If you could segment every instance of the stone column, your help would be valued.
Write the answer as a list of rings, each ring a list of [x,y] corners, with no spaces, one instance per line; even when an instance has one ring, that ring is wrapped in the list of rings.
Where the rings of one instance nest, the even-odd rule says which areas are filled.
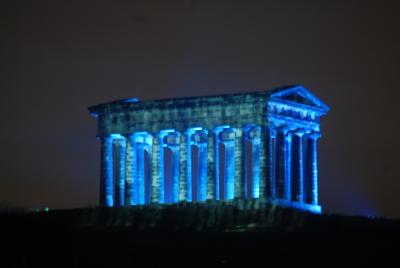
[[[172,153],[171,158],[171,166],[172,164],[171,173],[171,188],[169,200],[172,204],[178,202],[179,196],[179,174],[180,170],[179,166],[180,162],[180,151],[179,153],[180,145],[180,137],[179,133],[175,132],[173,132],[167,136],[167,144],[168,148],[170,148]]]
[[[205,201],[207,197],[207,147],[207,143],[204,142],[196,144],[198,145],[198,174],[197,179],[198,177],[198,183],[197,187],[198,191],[197,196],[197,201]]]
[[[267,159],[268,146],[268,137],[267,135],[265,126],[260,126],[260,138],[259,136],[260,144],[260,165],[259,163],[260,169],[259,167],[260,176],[259,197],[264,199],[267,195],[267,188],[269,184],[267,180],[270,178],[266,175],[268,174],[267,168],[268,162],[267,164],[268,158]]]
[[[137,200],[137,159],[136,155],[137,155],[136,143],[135,140],[134,135],[126,136],[126,175],[125,173],[126,178],[125,183],[126,183],[125,188],[125,205],[136,205],[138,201]]]
[[[292,200],[298,202],[303,203],[303,143],[302,139],[304,134],[304,132],[300,130],[295,132],[292,138],[292,167],[291,171],[292,177]]]
[[[145,204],[145,153],[144,144],[143,142],[139,142],[138,144],[137,142],[137,203],[143,205],[141,204]]]
[[[217,135],[211,130],[208,131],[207,144],[207,198],[208,200],[212,199],[216,199],[216,182],[217,174],[218,167],[216,159],[218,155],[218,148]]]
[[[121,138],[116,140],[116,155],[117,153],[116,162],[116,179],[115,200],[115,206],[119,207],[123,207],[125,204],[125,172],[126,168],[125,164],[126,156],[126,143],[125,138]]]
[[[243,198],[245,197],[245,173],[244,173],[246,161],[246,147],[244,131],[240,128],[236,128],[235,131],[235,144],[234,146],[235,150],[234,155],[235,159],[234,176],[234,197]]]
[[[234,198],[235,190],[235,185],[234,181],[235,169],[235,133],[233,129],[229,128],[230,129],[225,129],[222,133],[222,140],[224,144],[225,148],[225,152],[224,175],[224,200],[230,200]]]
[[[163,203],[164,199],[163,171],[164,170],[163,165],[163,148],[160,144],[160,138],[157,133],[153,133],[152,138],[152,151],[150,157],[151,160],[149,164],[151,167],[150,178],[151,176],[151,203]],[[162,174],[160,172],[162,166]]]
[[[292,194],[292,178],[291,171],[292,161],[292,138],[294,133],[293,131],[289,131],[286,133],[285,140],[286,145],[285,166],[285,199],[289,201],[291,200]]]
[[[111,136],[101,137],[101,160],[100,183],[100,206],[104,206],[111,207],[114,205],[113,200],[114,202],[113,193],[113,165],[112,144],[113,140]]]
[[[200,201],[205,201],[207,198],[207,142],[207,131],[203,130],[198,130],[194,135],[194,142],[198,149],[197,152],[198,165],[197,172],[197,193],[196,200],[202,202]]]
[[[157,185],[157,189],[152,189],[156,191],[154,192],[157,196],[157,201],[155,201],[155,202],[163,204],[165,201],[165,187],[164,182],[165,178],[164,169],[164,141],[163,141],[166,134],[162,133],[160,133],[154,137],[153,141],[153,153],[154,151],[153,157],[157,157],[157,159],[153,158],[154,164],[158,166],[157,171],[153,172],[153,184]],[[159,146],[154,146],[155,142]]]
[[[320,136],[320,133],[316,132],[310,133],[312,134],[305,135],[305,166],[304,189],[304,199],[306,203],[316,205],[318,204],[318,179],[317,156],[317,140]]]
[[[189,167],[188,162],[188,158],[191,158],[190,151],[191,153],[190,147],[190,143],[187,136],[187,133],[182,133],[180,137],[180,166],[179,187],[179,201],[192,201],[188,199],[188,181],[187,170]],[[189,142],[189,147],[188,145]]]
[[[251,172],[252,176],[251,193],[251,198],[259,198],[260,194],[260,158],[261,150],[260,145],[261,147],[260,136],[260,127],[255,127],[249,132],[250,136],[252,148],[252,167]]]
[[[145,204],[149,204],[153,202],[153,180],[152,182],[153,164],[152,162],[153,158],[153,144],[152,146],[153,141],[151,135],[147,134],[146,138],[146,142],[144,146],[144,149],[148,156],[148,164],[145,170],[145,174],[149,175],[145,177],[145,188],[144,186],[145,192]]]
[[[261,150],[265,149],[265,153],[261,152],[261,167],[265,166],[265,176],[262,176],[262,178],[266,178],[265,196],[271,199],[275,199],[277,195],[277,191],[276,168],[276,131],[273,127],[268,127],[270,128],[264,129],[264,135],[261,131],[261,143],[264,141],[265,145],[263,146],[261,145]],[[267,155],[266,156],[263,162],[263,154]],[[263,169],[260,171],[263,172]]]
[[[186,199],[189,203],[193,201],[192,190],[192,152],[191,148],[192,144],[192,136],[196,130],[192,129],[188,129],[186,132],[186,145],[187,157],[185,165],[186,167],[186,174],[185,172],[186,179],[186,186],[187,184],[186,191]]]
[[[287,199],[288,193],[288,184],[287,151],[288,142],[287,141],[287,134],[288,130],[284,128],[277,129],[276,140],[276,167],[275,165],[276,173],[277,197],[277,198],[282,199]]]

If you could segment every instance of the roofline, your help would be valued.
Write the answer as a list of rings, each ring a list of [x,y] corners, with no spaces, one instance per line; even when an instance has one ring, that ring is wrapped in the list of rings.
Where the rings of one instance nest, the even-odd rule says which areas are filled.
[[[116,100],[110,102],[102,103],[88,107],[89,112],[92,116],[97,117],[100,112],[99,110],[103,109],[106,106],[116,104],[135,105],[136,103],[155,102],[163,102],[177,100],[188,100],[202,98],[225,97],[230,97],[251,94],[265,94],[266,96],[270,96],[278,93],[283,92],[301,89],[303,92],[307,92],[307,95],[312,99],[316,100],[324,109],[326,113],[330,108],[316,97],[308,90],[301,85],[289,85],[267,90],[259,90],[247,92],[234,93],[222,94],[216,94],[195,96],[183,97],[170,98],[150,99],[144,100],[142,101],[137,98],[128,98]]]

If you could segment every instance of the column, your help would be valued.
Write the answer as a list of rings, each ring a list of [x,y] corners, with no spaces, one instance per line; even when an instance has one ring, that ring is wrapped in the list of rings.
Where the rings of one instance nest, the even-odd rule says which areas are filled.
[[[267,184],[268,186],[267,179],[268,179],[267,172],[267,160],[268,158],[266,157],[268,140],[267,139],[266,130],[264,126],[261,126],[260,129],[260,184],[259,195],[262,199],[263,198],[267,196]]]
[[[163,203],[164,186],[163,183],[163,174],[164,170],[163,165],[163,148],[160,144],[160,138],[157,133],[153,133],[152,138],[152,150],[150,158],[151,160],[149,166],[151,166],[151,203]],[[162,170],[162,173],[159,172]]]
[[[191,148],[192,144],[192,136],[195,132],[197,128],[191,128],[186,131],[186,145],[187,157],[185,165],[186,165],[186,186],[187,184],[186,193],[186,197],[188,202],[192,202],[193,199],[192,194],[192,152]]]
[[[261,132],[261,143],[264,141],[266,145],[262,146],[261,144],[261,168],[265,164],[265,176],[262,176],[262,178],[266,178],[265,195],[263,195],[271,199],[275,199],[277,196],[277,191],[276,168],[276,131],[273,127],[268,127]],[[265,154],[265,159],[263,162],[263,156]],[[262,152],[265,150],[265,153]],[[260,171],[263,172],[263,169]]]
[[[288,179],[289,179],[288,172],[287,149],[288,145],[287,138],[287,134],[288,130],[284,128],[277,129],[276,140],[276,163],[275,167],[276,171],[277,198],[282,199],[288,199],[288,188],[289,190]]]
[[[234,171],[235,167],[234,163],[235,157],[235,133],[233,129],[229,128],[230,129],[224,129],[222,133],[222,137],[221,137],[225,147],[224,168],[224,182],[223,180],[224,187],[223,191],[224,195],[223,200],[230,200],[234,198],[235,189],[234,178]]]
[[[137,153],[136,144],[135,140],[134,135],[126,136],[126,175],[125,173],[126,178],[125,183],[126,183],[125,188],[125,205],[136,205],[138,201],[137,200],[137,156],[136,158]]]
[[[317,140],[320,136],[319,132],[314,132],[305,136],[305,166],[304,189],[304,199],[306,203],[316,205],[318,204],[318,181],[317,158]]]
[[[145,204],[145,154],[144,143],[142,142],[138,142],[137,145],[137,203],[141,205]]]
[[[197,201],[205,201],[207,197],[207,147],[207,143],[205,142],[200,142],[202,143],[197,143],[198,149],[198,177],[197,175],[198,181],[197,187],[198,191],[197,196]]]
[[[260,127],[254,127],[250,132],[250,136],[252,148],[252,168],[251,172],[252,176],[251,193],[251,198],[259,198],[260,194],[260,156],[261,150],[260,145],[261,147],[260,136]]]
[[[153,181],[157,186],[158,190],[154,189],[152,190],[156,190],[157,196],[157,201],[155,202],[162,204],[165,202],[165,187],[164,182],[165,178],[164,169],[164,137],[168,134],[162,132],[157,135],[153,135],[155,136],[154,141],[152,141],[159,145],[157,146],[153,146],[154,153],[153,157],[157,157],[153,159],[154,163],[156,163],[157,167],[158,167],[154,174],[153,172],[154,177],[153,177],[155,181]],[[158,155],[158,157],[155,156]]]
[[[244,158],[245,167],[244,176],[244,193],[247,198],[259,198],[261,191],[265,192],[265,179],[262,183],[262,191],[260,186],[261,182],[260,178],[261,176],[261,170],[263,170],[263,178],[265,178],[265,150],[262,153],[261,147],[261,127],[253,125],[245,126],[244,131],[245,142],[244,151],[245,149]],[[246,144],[249,140],[251,147],[251,157],[250,176],[248,176],[248,165],[249,159],[247,159]],[[263,161],[261,161],[261,152],[263,155]],[[260,166],[263,162],[264,166]],[[265,145],[265,142],[262,144]]]
[[[217,149],[218,151],[217,135],[211,130],[208,131],[207,142],[207,152],[208,150],[207,157],[207,198],[208,200],[212,199],[216,199],[216,182],[217,174],[218,167],[216,159],[218,155]]]
[[[289,201],[291,201],[292,193],[292,176],[291,172],[292,160],[292,138],[294,133],[293,131],[289,131],[286,133],[285,140],[286,145],[285,166],[285,199]]]
[[[291,172],[292,176],[292,200],[298,202],[303,203],[303,143],[302,139],[305,132],[298,130],[294,134],[292,138],[292,168]]]
[[[190,166],[188,164],[188,158],[191,158],[190,149],[190,144],[187,135],[187,133],[182,133],[180,137],[180,166],[179,187],[179,201],[190,201],[192,200],[188,200],[188,182],[187,169],[190,169]],[[189,147],[188,145],[189,142]]]
[[[179,160],[180,154],[179,150],[180,148],[180,137],[179,133],[175,132],[171,133],[167,136],[167,144],[168,148],[170,148],[172,153],[171,158],[171,166],[172,164],[171,173],[171,186],[169,200],[172,204],[178,202],[179,192],[179,168],[180,158]],[[164,192],[165,194],[165,189]]]
[[[122,138],[115,140],[116,146],[116,151],[117,155],[116,160],[116,179],[115,200],[115,205],[118,207],[123,207],[125,204],[125,173],[126,147],[126,143],[125,138],[122,137]]]
[[[206,130],[197,130],[192,138],[193,138],[193,142],[197,147],[197,174],[197,193],[196,200],[200,202],[207,200],[207,150],[207,138],[208,134]]]
[[[101,138],[101,160],[100,183],[100,205],[103,206],[112,207],[114,198],[113,197],[113,164],[112,147],[112,143],[113,139],[109,136]]]
[[[147,134],[145,140],[144,151],[147,152],[148,158],[148,165],[145,165],[145,174],[147,174],[144,181],[145,185],[144,187],[145,191],[145,204],[148,204],[153,203],[153,187],[154,187],[152,178],[154,177],[152,176],[153,170],[153,162],[152,164],[153,158],[153,139],[151,135]]]
[[[234,155],[235,159],[234,178],[235,183],[234,184],[234,191],[235,189],[234,197],[243,198],[245,197],[245,178],[246,172],[245,174],[246,156],[246,147],[244,131],[240,128],[236,128],[235,133],[235,144],[234,146],[235,150]]]

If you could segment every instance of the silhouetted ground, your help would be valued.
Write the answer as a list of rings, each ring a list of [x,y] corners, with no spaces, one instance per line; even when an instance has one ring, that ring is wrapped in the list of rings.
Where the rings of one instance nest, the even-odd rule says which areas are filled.
[[[322,267],[334,265],[346,266],[380,265],[392,263],[390,267],[398,267],[400,252],[400,221],[357,217],[314,215],[294,210],[281,208],[251,200],[218,204],[214,203],[202,204],[182,204],[166,206],[153,206],[111,209],[97,208],[62,210],[18,215],[8,214],[0,215],[2,254],[0,261],[0,267],[121,267],[192,267],[247,266],[255,264],[259,267],[272,267],[276,265],[317,266]]]

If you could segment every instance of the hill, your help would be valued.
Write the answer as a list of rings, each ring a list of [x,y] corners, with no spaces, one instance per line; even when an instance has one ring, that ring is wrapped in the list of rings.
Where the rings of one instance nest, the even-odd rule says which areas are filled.
[[[288,264],[306,266],[324,266],[328,264],[359,265],[397,261],[400,229],[400,221],[394,220],[332,215],[317,215],[277,206],[257,200],[236,200],[231,202],[183,203],[172,205],[154,205],[123,208],[96,208],[57,210],[47,212],[20,214],[0,214],[0,232],[3,248],[0,267],[117,267],[121,265],[137,267],[195,267],[236,266],[240,264],[246,266],[254,264],[265,266],[276,264]]]

